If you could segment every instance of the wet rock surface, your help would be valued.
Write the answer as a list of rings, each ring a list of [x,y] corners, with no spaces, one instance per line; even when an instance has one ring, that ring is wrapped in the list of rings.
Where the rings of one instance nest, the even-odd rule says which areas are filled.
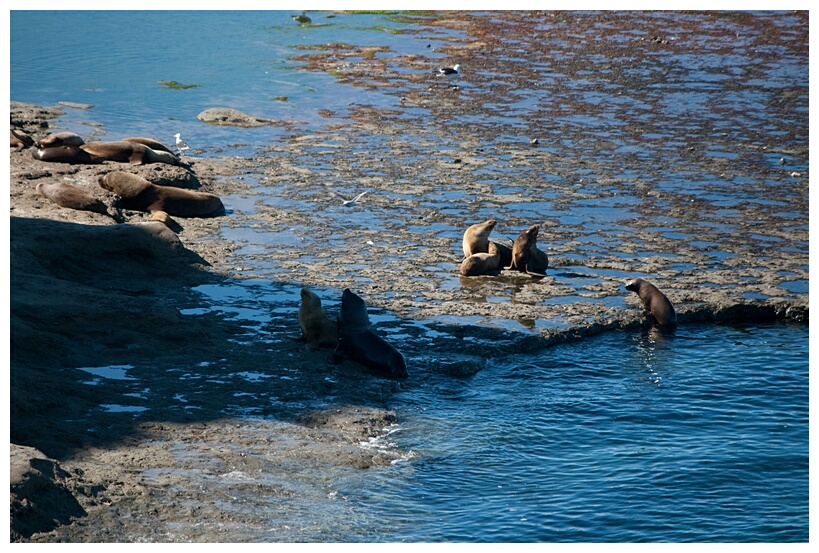
[[[324,114],[347,121],[308,131],[289,125],[253,158],[182,156],[189,166],[68,165],[36,161],[27,149],[10,152],[11,280],[11,437],[13,445],[12,541],[216,541],[236,538],[238,527],[252,537],[258,523],[234,506],[261,496],[281,499],[276,508],[310,516],[299,501],[335,493],[308,475],[343,475],[395,461],[409,452],[367,447],[402,416],[389,406],[389,392],[401,384],[367,375],[349,365],[329,366],[326,351],[309,351],[289,337],[298,332],[298,302],[270,305],[271,319],[262,338],[230,315],[209,308],[193,287],[263,279],[281,286],[356,290],[368,303],[398,319],[376,325],[380,331],[401,329],[401,349],[410,362],[410,386],[430,370],[462,378],[483,369],[487,361],[617,329],[650,325],[636,296],[622,288],[626,279],[636,275],[655,283],[674,304],[681,322],[784,319],[808,322],[808,158],[806,86],[781,86],[762,94],[768,70],[779,56],[807,57],[807,13],[804,28],[779,28],[746,14],[723,14],[703,27],[702,16],[690,14],[633,29],[633,18],[613,13],[578,18],[566,13],[528,15],[509,12],[502,17],[419,17],[426,29],[462,29],[445,52],[464,67],[457,89],[444,84],[429,70],[437,64],[421,56],[393,57],[377,45],[328,49],[302,58],[308,70],[331,72],[357,86],[379,88],[400,98],[399,107],[352,106],[347,114]],[[145,213],[126,210],[96,180],[112,169],[130,171],[156,184],[181,186],[219,195],[229,210],[223,217],[178,219],[175,233]],[[537,246],[549,255],[547,278],[505,271],[500,276],[460,277],[462,230],[494,216],[493,240],[511,239],[531,224],[541,225]],[[691,60],[757,46],[757,58],[737,68],[716,102],[687,105],[684,96],[727,71],[722,66],[691,68]],[[128,366],[153,389],[150,421],[105,406],[138,406],[126,381],[91,385],[85,367]],[[60,208],[35,192],[40,182],[67,182],[101,199],[124,223],[99,214]],[[61,108],[12,103],[10,121],[36,139],[56,129],[49,127]],[[354,209],[344,208],[331,190],[347,198],[369,191]],[[520,61],[509,61],[509,36],[518,38]],[[197,376],[183,371],[192,361],[201,364]],[[283,530],[270,539],[299,539]],[[316,393],[326,396],[324,407],[314,406]],[[683,178],[691,183],[686,190],[671,184]],[[760,108],[747,98],[765,98]]]

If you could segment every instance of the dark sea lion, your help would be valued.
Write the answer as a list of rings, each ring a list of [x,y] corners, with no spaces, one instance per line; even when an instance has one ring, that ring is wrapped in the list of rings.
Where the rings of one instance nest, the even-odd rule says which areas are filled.
[[[211,194],[167,186],[157,186],[139,176],[119,171],[114,171],[100,176],[98,180],[101,187],[114,193],[121,198],[122,206],[128,209],[147,212],[163,211],[172,216],[189,217],[205,217],[218,214],[225,209],[219,197]]]
[[[129,137],[121,139],[121,141],[126,142],[140,143],[150,148],[155,151],[163,151],[168,152],[173,154],[174,152],[157,140],[151,138],[143,137]]]
[[[496,242],[490,241],[490,244],[492,244],[496,247],[500,254],[499,269],[503,267],[509,266],[512,262],[512,249],[508,246]]]
[[[501,254],[496,243],[490,241],[487,253],[474,253],[462,261],[460,268],[460,273],[464,276],[477,276],[492,273],[496,273],[501,261]]]
[[[640,278],[636,278],[626,282],[624,287],[628,290],[636,292],[643,304],[644,310],[651,313],[659,325],[664,326],[676,325],[677,321],[676,313],[672,304],[664,294],[654,285]]]
[[[382,375],[394,378],[407,378],[407,369],[404,357],[396,348],[374,333],[370,328],[366,305],[362,299],[348,289],[344,289],[342,296],[341,310],[339,318],[339,342],[331,357],[331,362],[336,363],[345,358],[355,361]]]
[[[496,225],[496,222],[493,218],[482,223],[475,224],[468,227],[464,234],[462,245],[465,259],[466,258],[476,253],[488,253],[489,235]]]
[[[89,211],[105,215],[114,218],[109,212],[107,207],[103,202],[80,189],[72,185],[65,183],[39,183],[36,188],[38,193],[61,207],[78,210]]]
[[[84,141],[80,135],[72,132],[59,132],[50,134],[34,143],[39,148],[44,148],[66,146],[72,146],[77,147],[83,145]]]
[[[93,155],[76,146],[57,146],[55,147],[39,148],[32,151],[32,158],[39,160],[49,162],[76,164],[98,164],[102,163],[106,160],[101,157]]]
[[[533,225],[521,232],[513,244],[512,253],[512,260],[509,266],[505,266],[504,269],[514,269],[535,276],[546,276],[545,272],[548,266],[548,258],[546,254],[537,249],[536,242],[539,228],[537,225]]]
[[[330,320],[322,309],[321,300],[315,293],[304,287],[301,291],[301,304],[299,310],[298,317],[303,337],[308,347],[314,349],[323,346],[337,347],[339,339],[338,323]]]
[[[179,166],[180,162],[178,158],[171,153],[163,151],[156,151],[145,145],[137,142],[115,141],[117,142],[102,142],[98,141],[85,144],[81,146],[82,149],[92,154],[103,158],[109,161],[113,161],[134,164],[142,164],[163,163],[171,165]]]

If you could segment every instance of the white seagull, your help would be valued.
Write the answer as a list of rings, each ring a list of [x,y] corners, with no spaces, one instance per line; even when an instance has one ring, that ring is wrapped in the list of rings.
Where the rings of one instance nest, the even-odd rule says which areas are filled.
[[[342,205],[345,207],[351,207],[355,206],[358,200],[366,194],[368,190],[361,193],[354,197],[353,199],[347,200],[342,196],[333,190],[329,189],[331,193],[342,199]]]
[[[188,144],[180,138],[180,133],[176,133],[178,134],[175,134],[175,141],[179,152],[181,153],[182,150],[190,150],[190,148]]]

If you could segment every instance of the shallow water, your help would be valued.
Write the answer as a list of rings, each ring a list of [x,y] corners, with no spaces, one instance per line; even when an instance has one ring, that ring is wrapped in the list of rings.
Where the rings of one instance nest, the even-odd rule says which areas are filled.
[[[695,14],[641,13],[628,30],[605,21],[569,28],[544,16],[538,25],[509,13],[510,25],[531,25],[531,34],[490,47],[507,66],[472,67],[459,93],[465,104],[491,90],[493,98],[447,122],[450,133],[429,134],[418,121],[437,126],[435,104],[403,105],[402,96],[435,84],[418,76],[430,70],[389,62],[386,67],[400,91],[353,85],[343,80],[362,58],[339,58],[335,75],[311,69],[293,58],[330,43],[388,47],[390,56],[426,55],[430,67],[453,61],[443,48],[465,35],[457,29],[395,21],[383,15],[313,13],[315,27],[299,27],[286,12],[12,12],[11,17],[11,100],[48,105],[63,101],[93,104],[90,111],[68,108],[58,124],[86,136],[150,135],[168,142],[179,131],[200,156],[276,156],[276,144],[295,135],[279,126],[248,129],[208,126],[195,118],[205,108],[225,106],[272,119],[302,121],[297,132],[307,136],[299,169],[312,171],[311,178],[271,182],[262,174],[245,175],[257,194],[225,197],[227,209],[247,217],[221,229],[249,274],[283,282],[247,281],[198,288],[208,306],[181,310],[188,317],[213,309],[244,321],[249,332],[236,341],[273,344],[281,338],[271,326],[292,319],[300,288],[298,274],[271,257],[283,246],[315,251],[335,229],[366,227],[402,247],[414,247],[415,234],[434,232],[459,251],[463,224],[487,219],[550,220],[549,241],[563,263],[550,269],[562,293],[535,300],[547,305],[584,301],[624,308],[623,296],[585,297],[604,281],[651,275],[587,262],[608,255],[652,258],[674,273],[700,270],[674,253],[687,247],[709,258],[705,271],[722,271],[736,255],[771,248],[807,256],[807,225],[797,224],[808,210],[800,181],[773,171],[807,172],[808,162],[781,145],[801,142],[793,123],[807,116],[807,99],[791,88],[807,82],[807,63],[782,46],[802,19],[786,13],[715,18]],[[490,357],[477,375],[459,379],[444,369],[463,358],[428,344],[457,340],[435,324],[481,325],[524,335],[566,324],[562,320],[447,316],[429,320],[400,319],[383,310],[370,309],[371,320],[409,357],[412,378],[396,387],[355,381],[398,413],[399,425],[378,443],[361,446],[395,448],[403,459],[389,467],[325,475],[297,474],[305,483],[291,498],[244,497],[225,502],[224,510],[244,510],[257,524],[229,529],[235,541],[808,541],[808,327],[795,325],[682,326],[671,335],[616,332],[530,354]],[[235,370],[223,367],[219,382],[228,391],[224,412],[247,420],[332,403],[333,397],[276,398],[265,392],[265,380],[298,375]],[[495,295],[466,287],[448,264],[429,262],[416,278],[435,290],[464,289],[462,301],[533,304],[513,279],[495,288]],[[338,141],[327,128],[350,120],[362,106],[393,111],[393,121],[407,121],[406,133],[388,137],[350,130]],[[350,198],[363,188],[348,176],[390,178],[396,187],[377,191],[401,209],[376,204],[352,212],[326,202],[325,184]],[[114,378],[149,405],[157,393],[139,380],[140,367],[87,368],[90,386]],[[602,43],[648,39],[662,27],[675,47],[647,49],[637,58],[611,59],[594,50]],[[396,165],[414,164],[432,178],[463,156],[469,169],[461,187],[405,181]],[[793,268],[779,289],[745,292],[746,299],[808,294],[807,265]],[[174,367],[186,391],[160,391],[185,410],[196,385],[207,379],[201,366]],[[252,217],[266,208],[299,213],[304,224],[260,229]],[[759,214],[784,221],[777,236],[747,228]],[[343,148],[385,160],[378,170],[337,154]],[[468,140],[474,129],[495,132],[493,141],[476,146]],[[364,263],[348,267],[359,285],[372,281]],[[339,289],[314,288],[328,306],[336,305]],[[227,488],[243,475],[225,474],[206,483]],[[775,33],[778,41],[759,47],[758,27]],[[167,88],[160,80],[197,85],[184,91]],[[648,222],[641,235],[632,232],[635,220]],[[439,212],[445,219],[421,221],[426,212]],[[151,417],[151,409],[137,408],[134,417]],[[527,146],[531,137],[541,138],[536,151]],[[123,412],[128,407],[112,403],[103,408]],[[580,58],[588,64],[580,71],[571,64]],[[85,56],[64,45],[82,44]],[[304,264],[328,261],[302,256]],[[745,25],[759,16],[765,25]],[[257,476],[275,483],[276,474]],[[693,205],[697,221],[686,218]]]

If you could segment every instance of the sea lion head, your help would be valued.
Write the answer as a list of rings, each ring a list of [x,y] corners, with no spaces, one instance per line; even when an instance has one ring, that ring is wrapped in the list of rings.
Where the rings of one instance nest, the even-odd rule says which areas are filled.
[[[342,300],[339,320],[342,326],[345,331],[362,330],[369,328],[370,324],[364,300],[350,290],[345,288],[342,294]]]
[[[644,281],[639,278],[629,280],[625,284],[625,288],[630,291],[634,291],[638,292],[641,286]]]

